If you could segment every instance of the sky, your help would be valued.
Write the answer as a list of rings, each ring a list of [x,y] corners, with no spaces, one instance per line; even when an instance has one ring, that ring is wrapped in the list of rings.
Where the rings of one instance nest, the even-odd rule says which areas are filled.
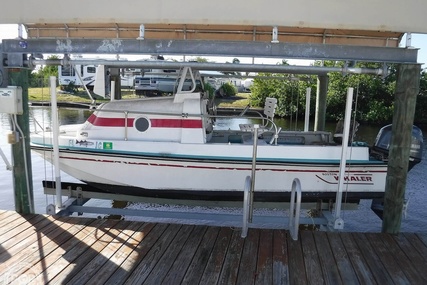
[[[411,46],[419,49],[418,54],[418,62],[423,64],[421,68],[427,68],[427,34],[412,34]],[[0,24],[0,41],[3,39],[12,39],[18,37],[18,26],[11,24]],[[280,59],[259,58],[255,59],[255,63],[260,64],[275,64],[282,61]],[[231,62],[233,59],[233,57],[221,57],[219,58],[207,58],[210,60],[217,62]],[[311,61],[303,60],[289,60],[288,63],[295,65],[308,65]],[[252,58],[239,58],[241,63],[252,63]],[[402,47],[406,45],[406,34],[402,40],[400,44]]]

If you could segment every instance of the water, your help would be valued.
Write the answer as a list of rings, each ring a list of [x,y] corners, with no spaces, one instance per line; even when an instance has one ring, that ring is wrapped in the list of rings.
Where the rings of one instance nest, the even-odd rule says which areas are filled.
[[[402,221],[401,232],[426,232],[427,202],[427,176],[425,175],[427,168],[426,149],[424,149],[423,161],[412,169],[408,175],[406,197],[409,201],[406,216]],[[35,213],[46,214],[46,206],[54,202],[54,196],[47,196],[43,193],[42,180],[54,180],[53,170],[51,165],[47,163],[38,155],[32,153],[33,178]],[[381,231],[381,220],[370,210],[371,200],[363,200],[359,206],[358,210],[347,211],[343,211],[343,217],[346,231],[373,232],[377,232]],[[6,170],[6,166],[2,160],[0,160],[0,209],[7,210],[15,210],[12,183],[13,183],[11,171]],[[78,110],[60,109],[59,119],[61,124],[65,124],[78,123],[82,122],[89,116],[90,112],[86,110]],[[11,147],[7,144],[6,137],[6,133],[10,130],[8,116],[0,113],[0,146],[10,162],[11,160]],[[365,126],[363,125],[359,127],[357,139],[372,144],[380,127]],[[50,121],[50,110],[41,108],[33,108],[34,117],[40,122],[46,124]],[[101,207],[112,207],[115,202],[106,200],[92,200],[86,205]],[[238,128],[238,123],[245,123],[245,121],[233,121],[230,125],[221,120],[217,120],[217,126],[221,128]],[[285,129],[294,129],[296,124],[285,120],[278,120],[278,123]],[[73,182],[78,182],[78,181],[62,172],[62,181]],[[128,205],[129,208],[141,208],[146,209],[152,207],[149,205],[134,205]],[[333,131],[336,124],[327,124],[327,130]],[[297,125],[297,128],[302,129],[302,123]],[[35,129],[33,123],[30,123],[31,129]],[[187,206],[181,208],[186,211]],[[423,132],[427,135],[427,130]]]

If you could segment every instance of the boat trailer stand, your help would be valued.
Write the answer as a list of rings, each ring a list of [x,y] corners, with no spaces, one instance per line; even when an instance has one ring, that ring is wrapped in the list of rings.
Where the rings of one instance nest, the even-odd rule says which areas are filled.
[[[164,199],[108,193],[88,191],[84,190],[85,184],[73,188],[70,186],[61,190],[61,195],[69,198],[63,203],[63,207],[60,212],[55,213],[56,206],[52,204],[47,206],[47,213],[54,215],[65,216],[89,214],[116,215],[131,217],[137,217],[139,221],[205,225],[220,226],[226,226],[238,228],[242,228],[242,212],[237,210],[235,211],[222,211],[218,213],[196,212],[190,212],[186,209],[191,206],[212,207],[220,208],[218,201],[186,200]],[[285,202],[275,202],[271,203],[263,202],[254,202],[254,215],[251,223],[248,223],[248,227],[255,228],[289,229],[289,216],[287,215],[289,207],[289,203]],[[333,231],[333,227],[330,226],[334,221],[330,205],[315,205],[318,203],[301,203],[301,209],[310,209],[319,208],[320,215],[313,217],[300,217],[298,222],[294,227],[297,228],[301,225],[306,225],[309,227],[315,227],[320,230]],[[149,209],[133,209],[91,206],[86,205],[91,199],[115,201],[130,201],[136,203],[164,204],[177,206],[177,210],[169,210]],[[235,201],[222,201],[221,207],[240,209],[243,202]],[[56,188],[45,187],[43,192],[47,195],[56,195]],[[354,209],[354,204],[349,204],[347,209]],[[179,206],[185,206],[184,210],[179,210]]]

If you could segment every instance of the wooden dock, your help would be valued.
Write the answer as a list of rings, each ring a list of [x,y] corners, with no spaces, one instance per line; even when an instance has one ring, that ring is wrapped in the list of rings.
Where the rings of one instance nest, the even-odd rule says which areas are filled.
[[[250,229],[246,239],[240,238],[240,229],[216,227],[136,222],[113,220],[70,217],[56,217],[41,215],[21,215],[11,211],[0,211],[0,284],[182,284],[427,284],[427,234],[401,234],[397,236],[378,233],[342,233],[301,231],[299,241],[293,241],[287,231],[281,230]]]

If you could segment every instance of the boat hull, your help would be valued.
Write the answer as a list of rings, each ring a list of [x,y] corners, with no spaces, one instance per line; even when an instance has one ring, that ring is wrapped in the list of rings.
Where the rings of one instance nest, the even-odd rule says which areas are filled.
[[[78,179],[89,184],[113,193],[147,196],[202,199],[213,200],[241,200],[245,178],[251,175],[252,167],[251,161],[247,161],[212,159],[200,159],[162,156],[152,157],[144,155],[61,149],[60,154],[60,169]],[[293,179],[298,178],[301,182],[304,200],[334,199],[338,188],[339,168],[339,163],[310,163],[257,161],[255,180],[255,197],[259,200],[289,200],[290,192]],[[365,199],[382,197],[385,189],[386,165],[382,164],[355,164],[348,167],[344,180],[344,198]],[[51,149],[43,147],[32,147],[40,154],[44,153],[46,159],[50,160]]]

